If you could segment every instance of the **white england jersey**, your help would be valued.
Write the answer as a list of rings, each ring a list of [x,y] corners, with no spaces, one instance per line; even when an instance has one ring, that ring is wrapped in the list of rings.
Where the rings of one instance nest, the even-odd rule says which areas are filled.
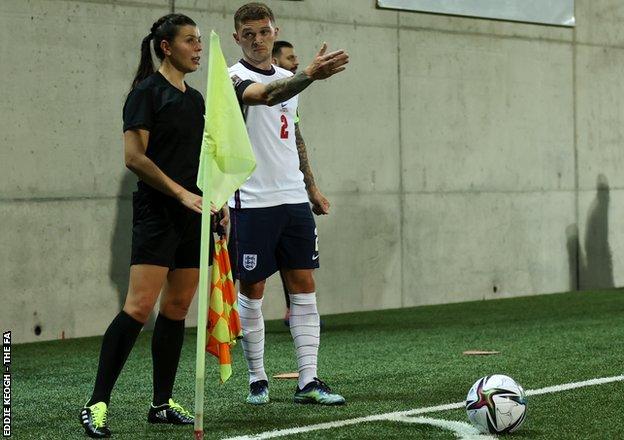
[[[298,97],[296,96],[289,100],[270,107],[262,105],[254,106],[243,106],[243,113],[248,133],[257,162],[256,169],[229,201],[229,207],[248,208],[256,208],[308,202],[303,176],[299,168],[299,159],[295,138],[295,121],[297,113]],[[258,69],[243,60],[229,68],[230,77],[266,84],[276,80],[286,78],[293,75],[290,71],[274,66],[268,71]]]

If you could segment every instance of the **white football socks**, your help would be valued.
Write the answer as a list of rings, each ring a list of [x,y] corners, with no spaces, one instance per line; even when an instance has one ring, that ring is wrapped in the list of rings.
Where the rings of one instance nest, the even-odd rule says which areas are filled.
[[[264,367],[264,349],[265,329],[261,306],[262,308],[262,299],[250,299],[239,292],[238,297],[239,315],[243,332],[242,347],[248,366],[250,384],[260,380],[268,380]]]
[[[298,370],[299,374],[298,385],[300,390],[317,376],[317,359],[320,336],[320,317],[317,309],[316,296],[315,292],[311,293],[290,294],[290,331],[293,338],[297,356]]]

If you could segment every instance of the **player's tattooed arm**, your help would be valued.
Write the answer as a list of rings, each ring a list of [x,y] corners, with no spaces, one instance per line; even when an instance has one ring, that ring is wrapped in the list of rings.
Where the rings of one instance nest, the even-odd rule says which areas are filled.
[[[312,83],[313,79],[307,76],[304,72],[300,72],[291,77],[274,81],[268,84],[256,83],[249,84],[244,90],[242,94],[242,102],[246,105],[263,105],[272,106],[289,99],[300,93]]]
[[[345,65],[349,62],[349,56],[342,50],[334,51],[326,54],[327,44],[324,42],[321,48],[312,62],[302,71],[289,78],[277,80],[268,84],[254,83],[246,86],[241,97],[243,104],[250,105],[266,105],[271,106],[286,101],[302,92],[306,88],[314,81],[328,78],[346,69]]]
[[[295,137],[299,160],[300,165],[299,168],[303,175],[306,188],[309,191],[311,188],[316,186],[313,174],[308,160],[305,142],[302,137],[301,132],[299,127],[299,123],[295,123]]]
[[[299,158],[300,166],[299,168],[303,175],[308,197],[312,205],[312,211],[318,215],[325,215],[329,213],[330,207],[331,205],[329,201],[321,192],[317,187],[307,155],[306,146],[299,127],[299,123],[295,123],[295,139]]]
[[[266,86],[266,99],[267,105],[271,106],[281,102],[286,101],[301,92],[311,84],[314,80],[304,72],[300,72],[289,78],[274,81]]]

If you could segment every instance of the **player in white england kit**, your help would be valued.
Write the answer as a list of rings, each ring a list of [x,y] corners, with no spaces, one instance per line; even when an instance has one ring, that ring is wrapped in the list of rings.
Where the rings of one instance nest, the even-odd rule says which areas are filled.
[[[300,165],[295,138],[295,122],[298,100],[296,94],[277,104],[273,102],[265,106],[254,106],[254,90],[263,87],[270,89],[281,82],[296,83],[314,78],[314,63],[325,58],[326,44],[322,46],[313,63],[297,74],[271,64],[273,44],[278,32],[272,11],[263,3],[250,3],[239,8],[235,15],[235,39],[243,52],[243,59],[229,69],[244,115],[248,132],[257,162],[256,170],[229,201],[231,212],[231,233],[230,244],[236,278],[240,280],[239,309],[243,331],[243,350],[248,364],[250,389],[247,402],[251,404],[264,404],[269,402],[268,377],[264,369],[264,324],[261,309],[266,278],[281,269],[290,294],[290,328],[296,349],[299,377],[294,399],[298,403],[315,403],[329,405],[343,404],[346,400],[338,394],[333,393],[327,385],[317,377],[317,359],[320,331],[313,274],[313,270],[320,266],[316,230]],[[332,61],[327,61],[327,69],[333,74],[343,70],[349,58],[342,52]]]
[[[299,168],[299,159],[295,142],[294,129],[298,101],[298,97],[294,96],[288,100],[272,106],[243,106],[243,112],[247,129],[256,158],[257,166],[255,171],[235,195],[235,201],[230,207],[243,208],[260,208],[286,204],[306,203],[308,199],[302,174]],[[240,85],[244,80],[256,83],[269,84],[273,81],[293,77],[293,73],[273,65],[267,70],[259,69],[243,59],[229,69],[230,74]]]

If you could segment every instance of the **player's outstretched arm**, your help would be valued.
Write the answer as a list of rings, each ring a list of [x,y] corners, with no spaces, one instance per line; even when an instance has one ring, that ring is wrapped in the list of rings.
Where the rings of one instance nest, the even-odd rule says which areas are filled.
[[[242,100],[245,105],[266,105],[271,106],[286,101],[301,92],[310,85],[313,81],[325,79],[345,70],[345,66],[349,61],[349,55],[343,50],[337,50],[326,54],[327,44],[324,42],[319,51],[311,63],[302,71],[289,78],[274,81],[268,84],[254,83],[246,87],[242,95]]]

